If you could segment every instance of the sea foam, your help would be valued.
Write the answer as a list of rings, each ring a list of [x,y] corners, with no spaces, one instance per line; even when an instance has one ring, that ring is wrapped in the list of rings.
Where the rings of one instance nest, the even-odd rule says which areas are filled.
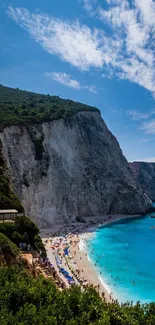
[[[112,292],[109,287],[100,275],[98,275],[98,277],[103,286],[107,292],[108,294],[112,293]]]
[[[86,246],[84,240],[82,239],[81,238],[79,244],[79,248],[81,251],[85,251],[86,250]]]

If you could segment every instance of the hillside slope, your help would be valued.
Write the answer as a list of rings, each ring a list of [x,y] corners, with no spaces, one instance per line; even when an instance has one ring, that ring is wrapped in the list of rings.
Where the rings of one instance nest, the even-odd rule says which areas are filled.
[[[135,179],[141,186],[144,192],[154,201],[155,201],[155,163],[141,162],[134,162],[129,164],[133,172]]]
[[[73,116],[76,112],[81,111],[99,111],[97,108],[93,107],[69,100],[61,99],[60,97],[40,94],[35,93],[7,87],[0,85],[0,130],[2,131],[6,126],[15,125],[26,125],[37,124],[50,121],[55,120],[62,118],[66,120]]]

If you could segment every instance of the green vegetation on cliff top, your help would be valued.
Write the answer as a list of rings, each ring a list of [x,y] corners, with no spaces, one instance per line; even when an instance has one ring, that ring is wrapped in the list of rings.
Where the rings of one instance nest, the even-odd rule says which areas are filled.
[[[39,94],[31,92],[6,87],[1,85],[0,88],[0,130],[3,130],[5,126],[20,124],[35,124],[49,121],[62,118],[67,119],[79,111],[99,111],[97,108],[69,100],[62,99],[58,96],[54,96]]]

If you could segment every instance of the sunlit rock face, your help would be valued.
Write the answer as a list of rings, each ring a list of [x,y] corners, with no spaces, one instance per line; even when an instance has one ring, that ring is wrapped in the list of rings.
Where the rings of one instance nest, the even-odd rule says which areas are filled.
[[[151,202],[134,179],[133,174],[122,152],[116,139],[108,129],[101,117],[99,112],[79,112],[69,119],[67,122],[62,119],[53,121],[36,126],[29,126],[29,130],[23,126],[13,126],[5,128],[0,137],[2,141],[4,154],[9,168],[14,189],[23,204],[26,214],[35,220],[40,227],[46,227],[58,223],[68,223],[74,220],[78,215],[86,218],[90,216],[99,217],[108,213],[113,214],[142,214],[149,210],[151,206]],[[42,139],[42,153],[37,158],[36,153],[36,144],[32,139],[29,132],[30,128],[36,139]]]

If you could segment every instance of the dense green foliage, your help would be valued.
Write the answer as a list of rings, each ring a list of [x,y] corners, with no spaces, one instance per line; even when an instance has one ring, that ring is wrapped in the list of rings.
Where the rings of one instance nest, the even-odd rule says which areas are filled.
[[[10,262],[11,261],[16,258],[17,255],[19,255],[19,251],[20,252],[17,246],[10,240],[9,239],[8,237],[1,233],[0,234],[0,255],[6,262],[8,266]]]
[[[39,235],[39,230],[35,224],[28,218],[24,216],[17,216],[14,223],[0,223],[0,233],[1,233],[8,237],[11,241],[17,245],[22,242],[29,244],[35,249],[38,251],[41,250],[43,256],[46,256],[46,252],[43,244],[41,239]]]
[[[125,304],[121,306],[116,302],[111,304],[108,304],[102,301],[95,290],[89,286],[82,292],[79,287],[74,287],[63,291],[59,291],[52,282],[41,277],[35,279],[24,271],[16,267],[2,267],[0,270],[0,325],[89,325],[155,325],[155,303],[143,306],[138,303],[135,307],[130,304]]]
[[[8,171],[4,159],[2,151],[2,145],[0,140],[0,209],[15,209],[19,212],[23,212],[23,208],[18,198],[13,191],[11,187],[10,180],[9,181]]]
[[[62,99],[58,96],[54,96],[38,94],[26,91],[22,91],[17,88],[17,89],[8,88],[1,85],[0,88],[0,127],[1,131],[5,126],[20,124],[35,124],[61,118],[67,119],[77,112],[80,111],[98,111],[96,108],[69,100]]]

